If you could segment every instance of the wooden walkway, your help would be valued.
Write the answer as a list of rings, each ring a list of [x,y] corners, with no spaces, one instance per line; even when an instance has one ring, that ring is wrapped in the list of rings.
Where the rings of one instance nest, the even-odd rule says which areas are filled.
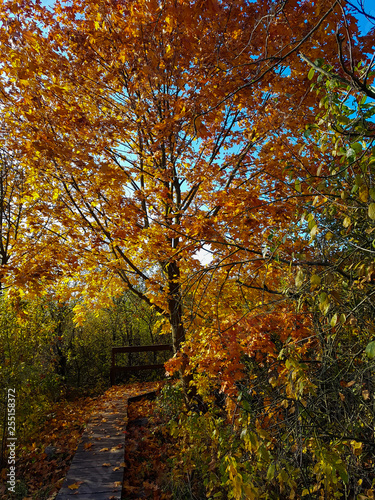
[[[122,487],[124,472],[125,433],[127,421],[127,410],[128,400],[141,397],[153,391],[149,388],[142,391],[137,391],[135,397],[133,392],[124,393],[119,397],[103,404],[100,410],[93,414],[83,435],[72,462],[67,476],[55,500],[121,500]]]

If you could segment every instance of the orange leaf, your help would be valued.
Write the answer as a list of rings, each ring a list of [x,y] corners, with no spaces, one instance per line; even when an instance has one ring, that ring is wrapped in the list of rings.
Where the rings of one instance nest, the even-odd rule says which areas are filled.
[[[77,482],[75,483],[68,486],[68,487],[70,490],[74,490],[79,488],[81,483],[82,482]]]

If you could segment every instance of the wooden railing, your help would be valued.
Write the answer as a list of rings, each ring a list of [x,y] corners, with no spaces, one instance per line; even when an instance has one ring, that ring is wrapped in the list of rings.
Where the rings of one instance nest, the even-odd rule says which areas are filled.
[[[142,370],[159,369],[164,367],[164,363],[154,364],[149,364],[129,366],[116,366],[116,354],[121,353],[149,352],[164,351],[173,351],[173,347],[168,344],[160,344],[158,345],[132,346],[120,347],[116,347],[112,348],[112,359],[110,375],[111,381],[111,385],[115,385],[116,376],[121,373],[130,373],[135,371]]]

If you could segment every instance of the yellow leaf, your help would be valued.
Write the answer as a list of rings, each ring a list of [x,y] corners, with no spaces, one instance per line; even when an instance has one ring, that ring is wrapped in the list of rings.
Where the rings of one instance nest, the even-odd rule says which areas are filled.
[[[371,203],[368,208],[368,214],[371,219],[375,220],[375,203]]]
[[[331,319],[331,322],[330,323],[333,328],[337,323],[338,319],[338,317],[337,312]]]
[[[359,197],[362,202],[366,203],[368,200],[369,192],[368,188],[364,183],[359,189]]]
[[[315,286],[319,286],[321,282],[321,278],[318,275],[314,274],[311,277],[310,282],[311,280],[311,285]]]
[[[318,226],[316,225],[314,225],[311,230],[310,233],[311,240],[312,238],[313,240],[318,232]]]
[[[299,270],[295,278],[295,284],[297,288],[300,288],[302,286],[304,279],[304,274],[302,270]]]
[[[370,398],[370,394],[368,390],[363,390],[362,393],[363,398],[366,400],[368,400]]]
[[[166,25],[166,30],[169,34],[173,29],[173,20],[170,16],[166,16],[165,21]]]
[[[350,217],[346,216],[344,219],[343,224],[344,227],[346,228],[350,226],[351,222],[351,221]]]
[[[77,482],[75,483],[68,486],[68,487],[70,490],[74,490],[79,488],[81,483],[82,482]]]

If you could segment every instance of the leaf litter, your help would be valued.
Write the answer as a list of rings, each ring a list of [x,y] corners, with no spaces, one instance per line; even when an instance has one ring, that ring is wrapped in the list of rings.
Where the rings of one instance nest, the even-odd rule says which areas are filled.
[[[156,390],[162,386],[162,382],[139,382],[131,384],[111,387],[101,397],[84,397],[69,401],[59,401],[51,406],[49,414],[45,415],[43,423],[27,438],[19,441],[17,452],[17,471],[18,487],[23,491],[23,496],[16,496],[25,500],[54,499],[66,476],[80,440],[90,417],[93,412],[98,413],[102,410],[108,410],[112,400],[121,398],[134,397],[146,392]],[[148,477],[148,473],[141,473],[144,480],[142,496],[128,498],[150,498],[162,500],[172,498],[166,494],[159,492],[159,487],[153,479],[155,474]],[[156,472],[162,472],[162,465],[157,466],[158,456],[162,450],[157,450],[156,444],[152,444],[151,429],[145,429],[145,436],[140,435],[141,428],[138,427],[138,436],[142,439],[142,449],[147,449],[149,453],[155,453],[155,458],[150,459]],[[128,489],[138,478],[133,476],[139,473],[140,464],[137,465],[137,460],[145,457],[137,454],[137,458],[129,458],[124,462],[126,466],[130,465],[134,468],[126,474],[128,483],[124,483]],[[149,401],[145,403],[141,401],[130,404],[130,411],[145,412],[145,418],[150,419],[154,403]],[[11,500],[9,493],[3,487],[0,491],[0,500]],[[71,491],[79,488],[79,481],[70,486]],[[84,447],[89,448],[93,443],[86,443]],[[130,426],[130,437],[134,434]],[[138,483],[134,488],[140,491]],[[135,433],[131,441],[138,437]],[[153,496],[148,495],[152,492]]]

